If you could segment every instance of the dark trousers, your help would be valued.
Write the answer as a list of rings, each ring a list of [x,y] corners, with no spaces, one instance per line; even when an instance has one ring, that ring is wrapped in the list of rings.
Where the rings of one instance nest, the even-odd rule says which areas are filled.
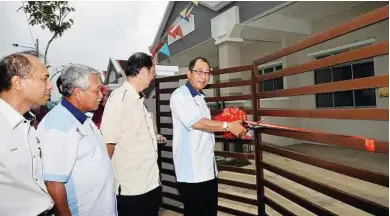
[[[158,216],[159,207],[162,199],[161,194],[161,188],[160,186],[144,194],[132,196],[117,195],[117,202],[118,216]]]
[[[217,216],[218,198],[218,185],[217,178],[209,181],[197,183],[188,183],[178,182],[178,189],[182,200],[184,205],[184,216]]]

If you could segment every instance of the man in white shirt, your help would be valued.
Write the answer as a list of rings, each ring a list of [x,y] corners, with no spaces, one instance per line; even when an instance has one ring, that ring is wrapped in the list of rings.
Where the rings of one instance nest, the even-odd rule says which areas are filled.
[[[45,105],[51,93],[52,85],[49,79],[49,74],[44,64],[37,58],[31,55],[19,54],[12,54],[0,60],[0,216],[41,216],[52,215],[53,202],[42,179],[42,154],[40,146],[40,140],[31,124],[32,119],[27,119],[22,116],[29,111],[33,105]]]
[[[148,87],[155,76],[155,65],[151,56],[144,53],[135,53],[127,60],[125,73],[127,78],[123,85],[112,92],[106,104],[101,124],[101,129],[105,143],[107,144],[108,151],[112,157],[112,162],[114,170],[116,183],[115,189],[117,194],[118,212],[119,216],[135,215],[144,216],[157,216],[160,202],[161,202],[161,189],[159,177],[159,170],[157,162],[158,157],[157,146],[157,138],[154,128],[152,116],[147,110],[144,104],[144,97],[141,92]]]
[[[214,154],[215,140],[213,132],[220,131],[229,131],[238,136],[245,132],[241,121],[229,122],[223,122],[211,120],[210,110],[207,106],[202,89],[208,84],[211,73],[210,66],[207,60],[201,57],[197,57],[190,62],[187,74],[188,79],[187,83],[174,91],[170,100],[170,106],[172,114],[173,132],[173,157],[179,192],[184,205],[184,216],[217,216],[218,197],[217,169]]]
[[[75,64],[72,64],[61,70],[62,92],[63,98],[60,103],[45,116],[38,127],[38,133],[41,139],[43,155],[43,176],[50,194],[54,198],[57,215],[64,216],[116,216],[116,202],[114,190],[114,177],[110,160],[99,129],[85,113],[97,109],[102,97],[101,88],[101,83],[98,71],[87,66]]]

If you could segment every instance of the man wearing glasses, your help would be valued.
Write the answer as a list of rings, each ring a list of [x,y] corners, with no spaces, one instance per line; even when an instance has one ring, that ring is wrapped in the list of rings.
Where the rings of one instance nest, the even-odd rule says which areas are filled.
[[[102,138],[100,131],[86,113],[97,109],[102,98],[101,83],[97,70],[84,65],[72,64],[62,69],[60,78],[62,82],[61,94],[64,96],[61,102],[46,115],[38,126],[38,132],[40,139],[43,155],[43,178],[46,183],[48,191],[54,200],[55,204],[56,215],[67,216],[75,215],[82,216],[96,215],[97,216],[113,216],[117,215],[115,194],[114,189],[114,177],[110,159],[105,145]]]
[[[229,122],[223,122],[211,120],[210,110],[205,102],[203,90],[209,81],[211,72],[209,63],[205,58],[197,57],[190,62],[187,74],[188,82],[174,91],[170,100],[170,106],[172,114],[173,132],[173,157],[177,182],[180,195],[184,205],[184,216],[217,216],[218,196],[217,169],[214,154],[215,140],[213,132],[220,131],[229,131],[236,135],[242,134],[245,130],[241,124],[241,121]]]
[[[114,169],[116,182],[115,189],[117,195],[118,215],[123,216],[133,215],[140,216],[157,216],[161,199],[161,189],[159,176],[157,144],[157,139],[154,127],[152,116],[148,111],[144,103],[145,98],[141,92],[148,87],[156,74],[153,58],[145,53],[138,52],[130,56],[126,63],[126,70],[125,68],[126,79],[122,86],[114,90],[111,94],[107,102],[103,115],[101,126],[101,130],[110,155]]]

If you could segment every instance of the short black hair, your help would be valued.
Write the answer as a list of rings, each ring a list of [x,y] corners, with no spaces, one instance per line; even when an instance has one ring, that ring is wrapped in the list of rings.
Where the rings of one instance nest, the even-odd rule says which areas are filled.
[[[197,57],[193,59],[192,59],[190,63],[189,64],[189,70],[192,71],[197,61],[200,60],[208,64],[209,68],[211,68],[210,64],[209,64],[208,60],[202,57]]]
[[[59,76],[56,81],[56,85],[58,90],[61,95],[63,94],[62,89],[62,81],[61,76]]]
[[[25,77],[29,72],[31,69],[32,65],[31,63],[24,54],[19,53],[15,53],[4,57],[4,58],[0,60],[0,92],[6,91],[10,89],[12,84],[11,81],[12,77],[17,76]]]
[[[126,76],[135,77],[143,67],[146,67],[148,69],[150,69],[153,65],[153,60],[152,56],[142,52],[137,52],[130,56],[126,63],[126,67],[125,72]]]

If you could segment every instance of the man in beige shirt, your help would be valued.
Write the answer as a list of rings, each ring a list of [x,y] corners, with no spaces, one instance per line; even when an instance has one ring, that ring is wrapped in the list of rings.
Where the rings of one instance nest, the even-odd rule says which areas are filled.
[[[118,216],[129,215],[157,216],[159,206],[161,199],[161,190],[157,160],[158,159],[156,134],[154,128],[152,116],[147,110],[144,104],[144,98],[141,92],[148,87],[155,76],[155,66],[152,57],[144,53],[135,53],[127,61],[125,74],[127,78],[123,85],[112,92],[106,104],[102,119],[101,128],[104,141],[107,145],[108,151],[112,161],[116,183],[115,187],[117,195]]]

